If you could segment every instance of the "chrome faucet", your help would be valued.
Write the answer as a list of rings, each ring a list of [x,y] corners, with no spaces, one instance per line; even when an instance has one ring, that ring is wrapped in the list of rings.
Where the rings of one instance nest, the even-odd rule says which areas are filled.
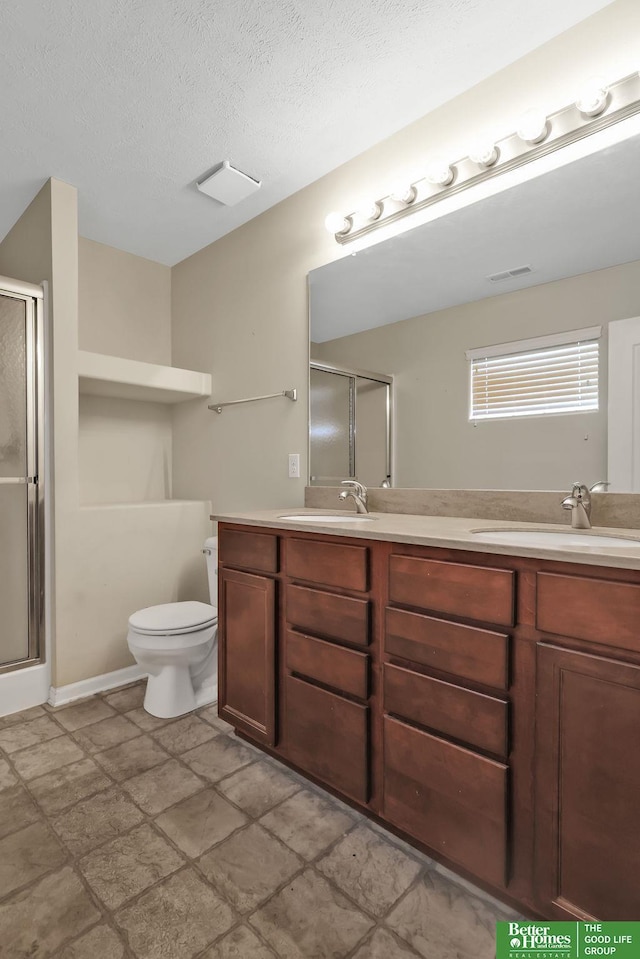
[[[576,481],[573,485],[571,493],[561,503],[562,509],[572,510],[571,523],[573,529],[591,529],[591,492],[598,491],[605,491],[610,484],[601,480],[590,488],[583,484]]]
[[[349,498],[353,498],[356,508],[357,513],[364,514],[369,513],[367,505],[368,492],[366,487],[362,484],[353,480],[345,480],[340,484],[345,487],[339,494],[339,499],[345,501]]]

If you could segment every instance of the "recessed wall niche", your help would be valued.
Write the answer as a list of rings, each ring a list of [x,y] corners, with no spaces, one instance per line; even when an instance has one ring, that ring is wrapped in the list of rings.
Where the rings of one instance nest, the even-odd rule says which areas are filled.
[[[165,404],[81,394],[79,398],[79,459],[80,503],[85,506],[119,503],[155,502],[171,499],[172,425],[171,407]]]

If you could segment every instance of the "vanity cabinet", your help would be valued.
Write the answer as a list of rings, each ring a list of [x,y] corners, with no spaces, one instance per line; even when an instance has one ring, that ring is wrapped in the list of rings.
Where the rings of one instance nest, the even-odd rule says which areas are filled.
[[[389,558],[389,604],[385,610],[383,682],[383,814],[386,819],[470,873],[503,888],[508,882],[509,740],[509,635],[503,628],[514,624],[515,596],[515,571],[433,559],[394,551]],[[442,615],[476,621],[472,624],[445,619]]]
[[[541,573],[537,576],[537,626],[543,637],[537,648],[537,686],[536,845],[535,878],[537,899],[546,904],[549,914],[558,919],[607,918],[616,921],[640,916],[640,831],[638,823],[640,779],[640,584],[590,576]]]
[[[378,820],[432,856],[532,917],[606,920],[640,918],[640,832],[636,826],[640,778],[640,572],[313,533],[220,524],[220,714],[241,733]]]
[[[278,541],[276,536],[221,529],[219,540],[220,561],[219,580],[219,715],[257,742],[269,746],[276,745],[276,676],[277,584],[275,578],[235,568],[241,566],[276,573],[278,566]]]

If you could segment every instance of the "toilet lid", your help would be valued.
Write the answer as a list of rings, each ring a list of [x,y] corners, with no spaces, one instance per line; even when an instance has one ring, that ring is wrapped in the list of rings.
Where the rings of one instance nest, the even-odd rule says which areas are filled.
[[[190,601],[157,605],[139,610],[132,615],[129,620],[129,625],[134,629],[146,632],[171,633],[193,630],[213,623],[217,618],[217,608],[201,602]]]

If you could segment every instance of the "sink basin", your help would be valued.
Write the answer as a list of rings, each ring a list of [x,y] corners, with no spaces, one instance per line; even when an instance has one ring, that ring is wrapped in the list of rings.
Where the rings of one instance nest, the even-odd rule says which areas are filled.
[[[345,523],[374,521],[375,518],[367,515],[340,512],[333,514],[288,514],[279,516],[278,518],[300,523]]]
[[[629,549],[636,548],[640,549],[640,540],[600,534],[591,531],[537,530],[499,529],[501,530],[473,530],[474,534],[479,541],[492,544],[522,546],[578,547],[595,550],[614,547]]]

